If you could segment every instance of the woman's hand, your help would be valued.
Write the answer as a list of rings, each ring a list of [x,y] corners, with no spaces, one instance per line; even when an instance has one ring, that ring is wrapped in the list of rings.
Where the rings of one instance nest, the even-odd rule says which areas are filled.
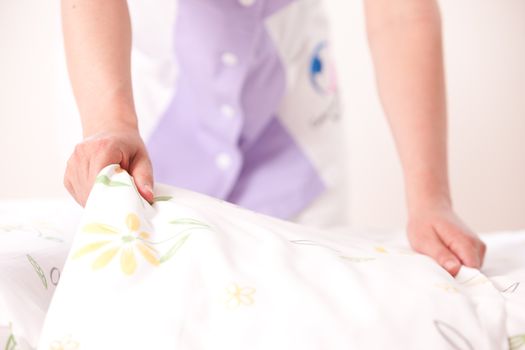
[[[436,206],[415,211],[410,214],[407,231],[409,241],[414,250],[420,253],[430,256],[452,275],[456,276],[461,266],[464,265],[469,267],[480,268],[482,265],[486,249],[486,245],[466,226],[449,206]]]
[[[408,238],[414,249],[433,258],[451,274],[456,275],[461,265],[481,267],[486,247],[469,228],[454,213],[450,204],[447,157],[447,115],[440,12],[437,0],[365,0],[368,34],[381,100],[393,134],[404,172],[407,205],[409,213]]]
[[[133,178],[140,193],[148,202],[153,203],[153,183],[152,166],[143,141],[135,128],[116,128],[109,131],[98,133],[86,138],[77,145],[67,164],[64,180],[65,187],[80,205],[84,206],[99,171],[109,164],[119,164],[124,169],[128,171]]]
[[[151,164],[143,142],[139,134],[133,99],[130,63],[131,47],[131,23],[126,0],[61,0],[61,9],[65,48],[69,73],[78,108],[81,116],[84,139],[76,148],[68,163],[64,181],[65,186],[77,201],[84,206],[96,176],[101,169],[110,164],[119,164],[133,176],[140,194],[149,202],[153,201],[152,187],[153,183]]]

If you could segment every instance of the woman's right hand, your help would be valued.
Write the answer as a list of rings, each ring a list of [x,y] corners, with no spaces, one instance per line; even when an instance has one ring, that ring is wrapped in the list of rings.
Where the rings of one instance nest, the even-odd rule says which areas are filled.
[[[118,164],[133,176],[138,190],[143,197],[151,203],[153,199],[153,189],[152,167],[144,144],[139,134],[133,100],[131,72],[131,24],[128,7],[126,0],[82,0],[61,0],[61,10],[64,41],[69,73],[82,124],[85,139],[76,148],[69,160],[64,180],[65,186],[79,204],[85,205],[88,195],[100,170],[111,164]]]
[[[139,192],[149,203],[153,203],[153,176],[151,163],[145,145],[136,128],[110,130],[98,133],[86,138],[76,146],[73,153],[68,161],[64,179],[64,184],[68,191],[80,205],[84,206],[98,173],[106,166],[112,164],[118,164],[132,176]]]

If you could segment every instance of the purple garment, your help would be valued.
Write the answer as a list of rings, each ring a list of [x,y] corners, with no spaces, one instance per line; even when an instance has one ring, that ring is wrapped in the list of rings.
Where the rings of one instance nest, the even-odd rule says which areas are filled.
[[[289,0],[257,0],[250,2],[239,0],[179,0],[175,39],[175,48],[180,74],[175,96],[147,143],[157,181],[196,191],[227,200],[253,210],[281,218],[289,218],[302,210],[325,189],[324,185],[316,170],[277,117],[278,107],[286,91],[285,72],[276,49],[265,27],[265,19],[293,1]]]

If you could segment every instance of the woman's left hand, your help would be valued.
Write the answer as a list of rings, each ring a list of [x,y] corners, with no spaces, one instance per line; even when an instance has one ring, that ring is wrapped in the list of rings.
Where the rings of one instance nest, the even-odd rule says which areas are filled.
[[[450,207],[438,207],[427,209],[417,210],[409,215],[407,230],[408,239],[413,249],[420,253],[430,256],[452,275],[455,277],[462,265],[479,269],[482,265],[486,249],[486,246],[473,231],[468,228]]]

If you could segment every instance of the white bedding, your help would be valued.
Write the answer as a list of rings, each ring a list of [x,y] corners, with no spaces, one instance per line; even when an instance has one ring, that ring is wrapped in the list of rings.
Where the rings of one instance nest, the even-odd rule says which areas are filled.
[[[0,203],[0,348],[11,349],[39,349],[414,349],[505,349],[525,349],[525,231],[482,234],[488,246],[487,260],[482,272],[465,267],[455,280],[429,258],[412,252],[401,231],[388,233],[358,232],[343,228],[329,231],[317,230],[266,217],[196,193],[160,185],[156,187],[157,202],[151,207],[139,197],[128,174],[113,166],[103,170],[93,190],[77,233],[80,211],[67,202]]]

